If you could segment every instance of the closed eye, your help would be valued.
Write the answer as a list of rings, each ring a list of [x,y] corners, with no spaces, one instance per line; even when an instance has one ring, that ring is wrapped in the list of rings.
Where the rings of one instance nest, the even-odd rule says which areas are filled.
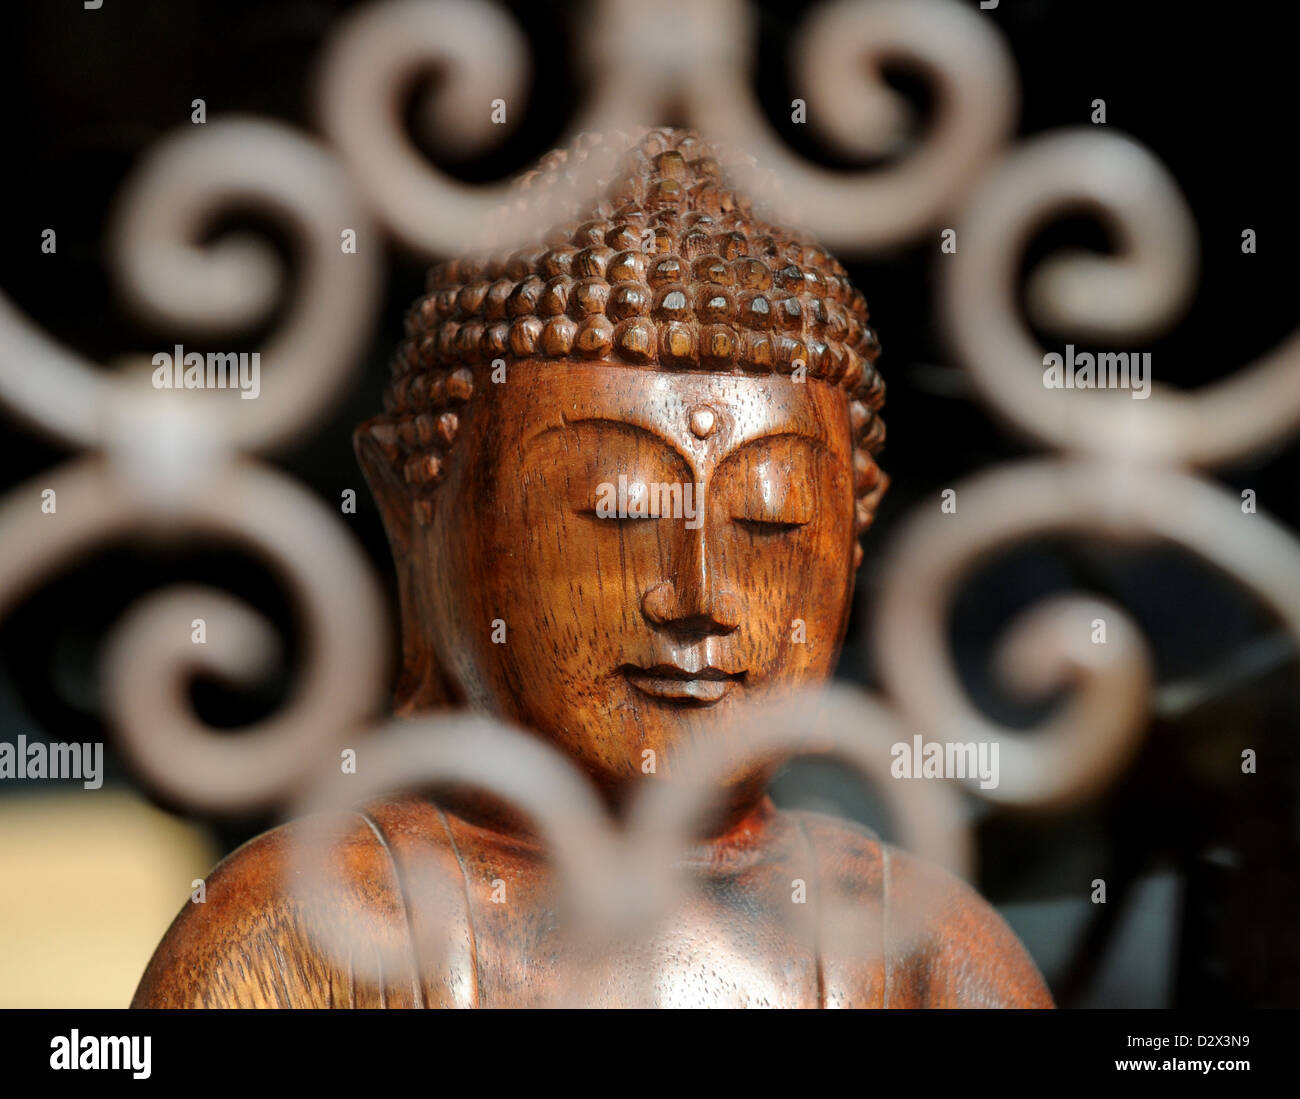
[[[665,517],[652,515],[634,515],[630,514],[620,515],[614,512],[606,513],[592,505],[575,509],[578,514],[608,522],[627,523],[654,520]]]
[[[756,518],[741,516],[735,516],[733,520],[746,529],[758,534],[774,534],[792,531],[807,525],[807,521],[801,520],[791,520]]]

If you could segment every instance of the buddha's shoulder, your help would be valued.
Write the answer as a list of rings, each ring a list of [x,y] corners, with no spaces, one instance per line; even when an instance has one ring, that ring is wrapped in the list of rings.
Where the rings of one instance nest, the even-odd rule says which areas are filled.
[[[455,859],[450,836],[436,807],[417,798],[400,798],[368,803],[321,826],[318,820],[298,820],[279,826],[248,841],[217,865],[177,916],[152,957],[132,1002],[137,1007],[249,1006],[332,1006],[337,999],[356,1000],[353,958],[331,959],[335,952],[309,911],[309,900],[298,895],[294,885],[312,864],[334,870],[329,900],[335,920],[342,915],[375,942],[399,942],[409,934],[401,864],[415,852]]]
[[[1050,994],[1033,960],[997,911],[963,880],[937,865],[884,842],[870,830],[853,822],[810,811],[785,814],[802,829],[816,857],[818,877],[844,898],[860,905],[865,917],[879,919],[882,955],[886,958],[889,975],[885,994],[891,1006],[967,1007],[1052,1007]]]

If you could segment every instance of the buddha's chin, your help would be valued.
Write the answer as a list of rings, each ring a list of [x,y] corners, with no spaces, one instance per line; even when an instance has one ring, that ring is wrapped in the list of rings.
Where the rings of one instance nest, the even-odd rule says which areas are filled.
[[[618,736],[623,748],[624,774],[638,785],[644,781],[670,781],[681,776],[694,758],[702,754],[717,760],[713,748],[731,749],[737,757],[735,766],[724,770],[718,784],[719,789],[746,785],[759,764],[746,758],[745,715],[751,691],[741,679],[687,681],[641,682],[629,677],[629,705],[621,711],[624,716]]]
[[[698,669],[692,676],[658,666],[624,667],[600,681],[601,693],[593,695],[591,679],[561,681],[572,690],[555,691],[526,712],[509,715],[512,721],[532,729],[587,773],[615,807],[628,804],[647,783],[670,782],[682,777],[698,752],[714,756],[713,748],[735,755],[734,761],[720,769],[710,780],[720,804],[738,799],[752,801],[761,798],[773,768],[769,758],[750,758],[756,708],[796,688],[793,677]]]

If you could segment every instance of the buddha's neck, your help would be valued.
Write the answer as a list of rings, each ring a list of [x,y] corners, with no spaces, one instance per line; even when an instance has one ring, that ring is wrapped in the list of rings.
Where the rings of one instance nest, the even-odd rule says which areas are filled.
[[[711,858],[718,848],[752,845],[761,839],[776,811],[764,791],[729,797],[699,836],[696,849],[690,857]],[[542,848],[545,844],[531,820],[511,807],[495,799],[469,796],[449,795],[438,799],[439,805],[470,825],[497,833],[514,843]],[[612,827],[619,827],[625,821],[630,798],[606,797]]]

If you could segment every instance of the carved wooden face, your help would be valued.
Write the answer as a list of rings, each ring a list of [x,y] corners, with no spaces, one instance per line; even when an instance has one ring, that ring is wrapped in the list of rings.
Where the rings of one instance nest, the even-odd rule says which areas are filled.
[[[504,384],[479,383],[441,486],[434,521],[411,538],[412,591],[427,604],[418,613],[441,669],[469,702],[543,733],[610,789],[642,775],[649,749],[658,775],[672,775],[675,751],[690,738],[716,732],[736,706],[768,692],[778,692],[830,675],[845,628],[853,587],[853,498],[851,438],[844,391],[819,380],[660,371],[604,364],[512,362]]]

